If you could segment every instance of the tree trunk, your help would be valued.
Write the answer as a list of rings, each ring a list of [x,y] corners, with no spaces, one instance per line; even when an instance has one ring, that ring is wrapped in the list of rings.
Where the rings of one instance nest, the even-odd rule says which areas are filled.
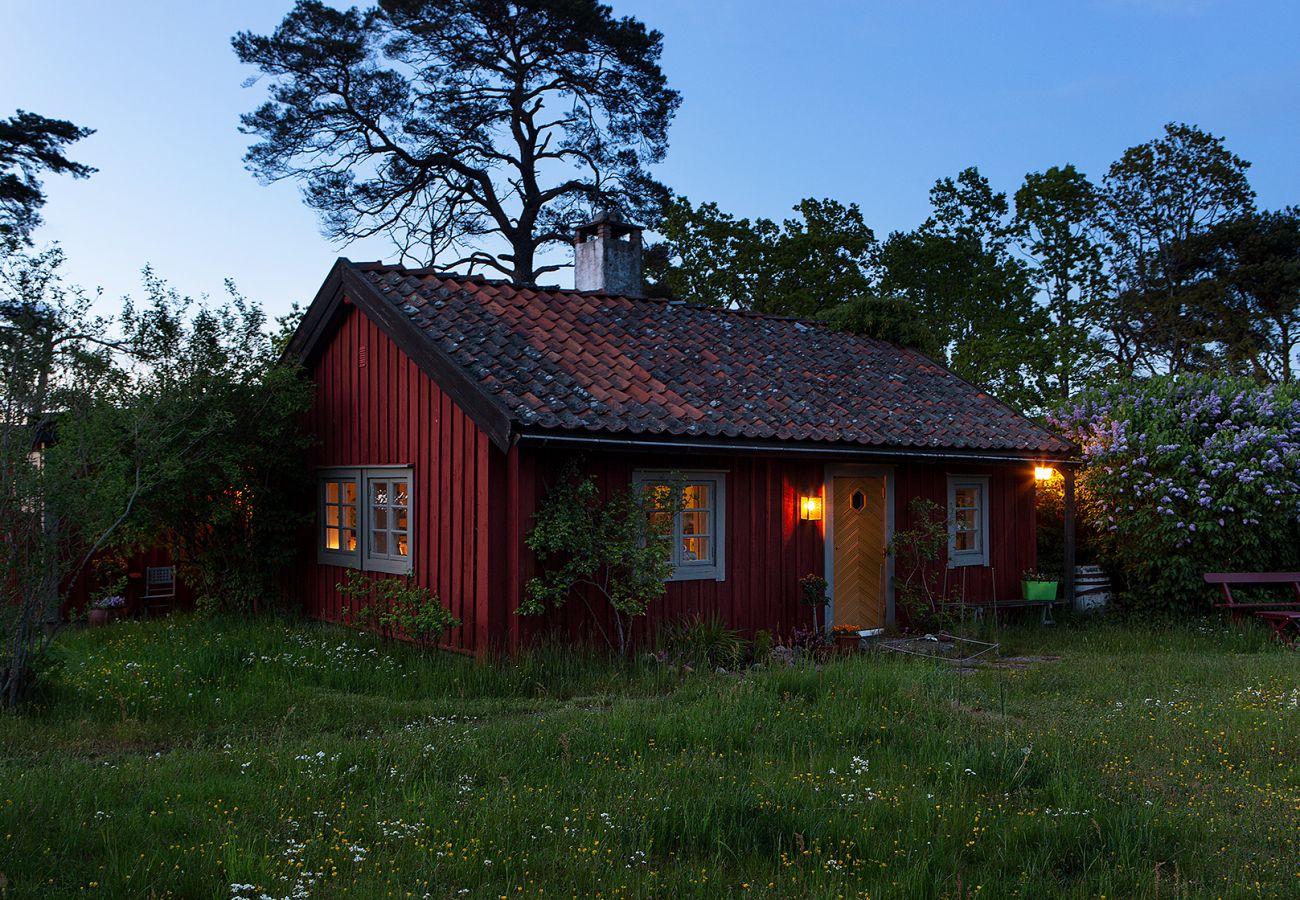
[[[626,658],[627,654],[627,636],[621,614],[615,609],[614,616],[617,631],[618,651],[620,657]]]
[[[523,285],[535,285],[535,258],[536,248],[530,234],[512,241],[512,250],[514,257],[513,269],[514,273],[513,279],[515,283]]]

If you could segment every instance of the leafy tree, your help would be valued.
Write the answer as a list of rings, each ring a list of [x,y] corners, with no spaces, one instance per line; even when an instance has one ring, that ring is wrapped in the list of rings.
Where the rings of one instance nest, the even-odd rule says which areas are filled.
[[[663,595],[665,582],[672,572],[670,532],[673,511],[680,507],[680,490],[671,490],[671,496],[646,498],[631,491],[615,491],[603,500],[593,477],[580,478],[576,468],[570,467],[551,490],[538,512],[525,542],[537,555],[542,572],[527,584],[527,597],[516,612],[522,615],[540,615],[549,607],[561,607],[575,594],[583,600],[606,641],[622,655],[627,653],[632,619],[645,615],[650,602]],[[604,630],[601,614],[591,607],[591,593],[605,601],[616,632],[612,637]]]
[[[1245,174],[1249,163],[1227,150],[1222,139],[1191,125],[1169,123],[1161,137],[1128,149],[1109,169],[1100,189],[1099,222],[1108,240],[1109,266],[1118,291],[1107,317],[1113,352],[1121,374],[1193,371],[1213,364],[1208,346],[1214,342],[1212,322],[1198,302],[1200,293],[1188,289],[1195,276],[1178,258],[1178,248],[1193,237],[1252,210],[1254,194]]]
[[[1005,193],[995,192],[977,169],[967,168],[955,178],[940,179],[931,191],[932,215],[917,231],[892,234],[880,249],[881,293],[902,296],[912,303],[936,341],[942,358],[958,375],[993,392],[1003,400],[1029,410],[1040,408],[1046,395],[1045,375],[1050,363],[1042,337],[1049,324],[1045,312],[1034,301],[1034,285],[1028,266],[1012,254],[1014,230]]]
[[[97,170],[70,160],[63,154],[67,145],[93,134],[93,129],[82,128],[66,121],[49,119],[34,113],[18,110],[16,115],[0,122],[0,239],[15,238],[26,241],[41,221],[39,213],[46,199],[40,177],[41,173],[68,174],[75,178],[85,178]]]
[[[59,250],[30,256],[12,245],[0,266],[0,524],[0,703],[15,704],[30,690],[36,668],[59,621],[59,610],[96,554],[163,542],[173,545],[192,582],[202,589],[244,599],[268,590],[274,567],[292,549],[297,530],[295,478],[300,478],[303,443],[295,429],[309,396],[304,383],[270,359],[260,311],[236,297],[225,309],[195,309],[147,273],[148,305],[138,310],[128,303],[117,326],[90,313],[92,298],[61,283]]]
[[[666,210],[660,229],[668,248],[662,253],[670,263],[656,272],[657,279],[668,287],[671,295],[706,305],[798,316],[815,316],[871,289],[870,267],[875,238],[856,205],[845,205],[829,199],[805,199],[792,209],[797,215],[779,224],[763,217],[752,222],[721,211],[715,202],[693,206],[687,198],[677,198]]]
[[[874,234],[864,221],[856,204],[845,205],[830,199],[810,199],[802,200],[793,210],[800,216],[784,220],[770,259],[771,281],[767,299],[753,306],[758,311],[813,317],[871,289],[870,269],[876,242]]]
[[[99,400],[116,392],[120,380],[113,368],[107,322],[90,314],[92,298],[63,286],[59,272],[64,257],[57,247],[34,256],[21,251],[13,235],[0,254],[0,642],[0,705],[13,705],[23,698],[34,682],[34,670],[51,639],[46,624],[58,621],[61,587],[73,573],[79,572],[126,518],[136,495],[120,466],[90,475],[77,475],[78,465],[86,463],[82,448],[102,426]],[[48,449],[58,427],[61,442],[56,455]]]
[[[1032,272],[1045,300],[1050,326],[1043,336],[1052,359],[1053,372],[1046,389],[1057,399],[1068,399],[1073,391],[1096,376],[1102,361],[1102,349],[1097,338],[1097,314],[1107,290],[1102,249],[1094,232],[1099,203],[1097,188],[1074,165],[1068,165],[1028,174],[1015,196],[1015,223],[1025,250],[1036,264]]]
[[[132,380],[130,393],[117,401],[121,411],[141,417],[145,409],[157,424],[151,452],[157,471],[143,485],[133,516],[115,544],[142,547],[167,545],[185,581],[196,589],[204,606],[238,611],[257,610],[277,594],[276,576],[297,554],[301,526],[308,520],[304,499],[310,487],[301,463],[311,443],[299,420],[310,405],[311,387],[294,366],[281,363],[262,311],[227,282],[225,303],[207,307],[177,293],[148,269],[144,277],[146,303],[138,308],[128,301],[121,316],[120,330],[131,353]]]
[[[848,300],[823,313],[820,318],[833,330],[853,332],[906,347],[912,347],[930,356],[939,356],[939,349],[933,334],[922,320],[913,304],[905,298],[866,295]]]
[[[642,259],[642,275],[646,297],[677,299],[676,294],[670,280],[676,268],[673,260],[672,249],[665,241],[644,243]]]
[[[573,217],[601,207],[616,207],[643,221],[652,221],[667,192],[646,171],[666,153],[668,127],[679,101],[659,67],[663,36],[631,18],[616,19],[607,5],[588,0],[383,0],[376,8],[336,10],[317,0],[299,0],[271,36],[240,32],[232,41],[238,57],[270,78],[269,101],[242,118],[243,131],[260,139],[245,155],[250,169],[264,180],[297,179],[328,236],[346,240],[382,233],[392,238],[404,256],[420,262],[489,267],[522,284],[560,266],[539,264],[538,249],[569,238]],[[509,252],[488,253],[481,244],[490,235],[504,240]]]
[[[765,267],[768,249],[775,239],[777,228],[770,220],[762,219],[755,222],[723,212],[714,201],[694,206],[687,198],[679,197],[666,206],[658,229],[664,237],[664,242],[647,247],[647,260],[652,266],[649,280],[667,288],[665,294],[707,306],[748,309],[770,279]]]
[[[1294,373],[1294,359],[1300,339],[1300,208],[1292,207],[1275,212],[1250,213],[1223,222],[1178,244],[1172,254],[1181,275],[1191,282],[1187,290],[1209,325],[1213,340],[1210,347],[1216,365],[1228,372],[1249,376],[1259,381],[1291,381]]]

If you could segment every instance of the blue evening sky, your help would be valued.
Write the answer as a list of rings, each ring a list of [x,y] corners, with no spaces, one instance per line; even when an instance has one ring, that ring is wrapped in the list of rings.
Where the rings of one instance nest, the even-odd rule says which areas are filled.
[[[665,33],[664,69],[684,98],[659,178],[694,201],[713,200],[739,215],[781,218],[803,196],[830,197],[859,204],[878,235],[915,226],[928,215],[927,191],[935,179],[975,164],[1001,189],[1014,192],[1025,172],[1071,161],[1095,178],[1127,147],[1158,136],[1165,121],[1188,121],[1227,138],[1229,148],[1254,163],[1250,175],[1263,207],[1300,203],[1300,3],[1241,0],[1096,0],[1005,2],[612,0],[617,13],[635,16]],[[236,30],[271,31],[291,5],[287,0],[227,0],[211,3],[4,0],[5,52],[0,55],[0,116],[21,108],[99,129],[71,155],[101,170],[87,182],[50,177],[42,241],[60,240],[68,254],[70,280],[115,296],[139,290],[139,270],[147,262],[184,292],[219,294],[226,276],[275,315],[312,296],[337,254],[367,260],[391,255],[382,240],[342,249],[325,241],[291,183],[263,188],[243,168],[237,117],[260,101],[265,91],[240,85],[253,72],[237,64],[228,43]]]

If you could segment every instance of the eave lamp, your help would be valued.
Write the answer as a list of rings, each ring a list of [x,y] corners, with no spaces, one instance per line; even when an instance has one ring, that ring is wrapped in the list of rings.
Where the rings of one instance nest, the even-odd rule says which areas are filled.
[[[1051,480],[1056,474],[1055,469],[1049,466],[1040,465],[1035,467],[1034,472],[1035,481],[1042,482]]]
[[[800,496],[800,519],[804,521],[820,521],[823,517],[823,499],[819,496]]]

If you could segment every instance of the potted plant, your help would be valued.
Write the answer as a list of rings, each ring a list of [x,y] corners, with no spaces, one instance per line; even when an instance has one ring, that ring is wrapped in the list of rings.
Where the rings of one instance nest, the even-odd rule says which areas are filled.
[[[1045,575],[1031,568],[1023,573],[1021,582],[1023,598],[1028,601],[1041,601],[1050,602],[1056,600],[1059,579]]]
[[[861,626],[849,624],[842,624],[833,626],[832,633],[836,648],[840,652],[853,652],[859,648],[862,636],[862,630]]]
[[[127,561],[120,552],[108,551],[92,562],[95,589],[90,593],[89,625],[93,627],[106,625],[116,620],[126,607],[126,597],[128,588]]]
[[[827,591],[828,583],[825,578],[810,572],[799,580],[802,603],[813,608],[814,630],[821,630],[823,626],[824,608],[829,601]]]
[[[96,627],[107,625],[116,620],[126,605],[125,598],[119,594],[114,594],[97,599],[92,603],[89,613],[89,626]]]

